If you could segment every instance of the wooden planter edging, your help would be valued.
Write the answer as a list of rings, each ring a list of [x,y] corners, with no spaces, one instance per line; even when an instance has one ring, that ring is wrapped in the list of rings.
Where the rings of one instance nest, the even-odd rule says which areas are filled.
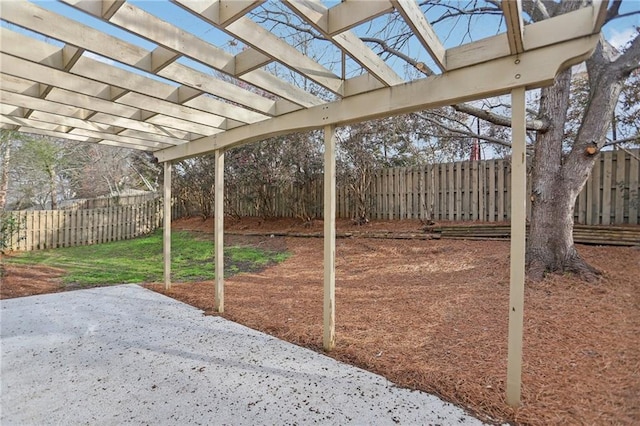
[[[336,238],[362,238],[385,239],[423,240],[440,239],[463,239],[476,240],[509,239],[510,235],[510,225],[486,225],[453,226],[433,226],[422,232],[403,232],[381,231],[371,232],[363,231],[341,232],[336,233]],[[574,242],[583,244],[627,246],[640,246],[640,227],[598,226],[574,225]],[[226,235],[273,237],[322,238],[323,233],[280,232],[226,231]]]

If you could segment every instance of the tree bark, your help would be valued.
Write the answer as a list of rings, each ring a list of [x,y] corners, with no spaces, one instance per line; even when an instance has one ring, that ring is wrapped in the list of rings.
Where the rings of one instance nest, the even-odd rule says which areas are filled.
[[[0,176],[0,211],[5,210],[8,190],[9,176],[9,171],[11,152],[11,141],[9,137],[5,142],[6,144],[2,153],[2,170]]]
[[[49,186],[51,202],[51,210],[57,210],[58,206],[57,199],[57,194],[56,175],[54,167],[50,167],[47,171],[49,179]]]
[[[533,161],[532,190],[532,209],[529,238],[527,244],[527,273],[532,280],[541,280],[546,272],[573,272],[588,280],[594,280],[601,273],[581,258],[575,247],[573,237],[573,216],[576,199],[586,182],[601,148],[605,145],[609,122],[605,117],[610,117],[616,106],[624,80],[637,65],[640,54],[640,42],[637,37],[631,48],[616,60],[610,46],[603,39],[587,64],[590,92],[583,119],[571,149],[567,154],[563,154],[562,146],[564,137],[563,125],[566,120],[572,71],[568,70],[558,76],[554,85],[541,91],[540,112],[544,118],[553,118],[551,128],[546,133],[538,133]],[[594,156],[587,147],[597,147]]]

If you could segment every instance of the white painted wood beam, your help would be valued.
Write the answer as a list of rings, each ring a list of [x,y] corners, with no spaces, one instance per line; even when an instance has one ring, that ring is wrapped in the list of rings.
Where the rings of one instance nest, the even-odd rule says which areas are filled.
[[[324,126],[324,133],[325,148],[324,159],[324,253],[324,261],[323,265],[324,271],[323,300],[323,347],[325,351],[331,351],[335,346],[335,267],[336,233],[335,227],[336,213],[336,137],[335,126]]]
[[[309,79],[324,87],[328,90],[339,95],[342,95],[342,80],[330,70],[321,65],[299,51],[280,38],[246,17],[242,17],[223,29],[225,31],[257,50],[299,73]]]
[[[223,132],[222,130],[212,130],[210,127],[193,122],[180,119],[173,116],[169,116],[160,114],[154,114],[144,120],[145,122],[161,126],[165,128],[171,128],[185,130],[194,134],[205,134],[203,133],[217,134]],[[129,103],[138,103],[134,101],[129,101]]]
[[[117,12],[117,10],[126,2],[123,0],[80,0],[76,2],[78,8],[84,10],[93,15],[107,20]]]
[[[283,98],[283,100],[273,101],[227,82],[217,79],[218,87],[208,88],[209,93],[261,112],[273,115],[276,110],[290,111],[296,109],[295,104],[303,107],[321,104],[322,100],[264,71],[256,69],[247,75],[250,68],[256,66],[256,57],[252,58],[255,63],[249,64],[245,62],[248,58],[241,54],[234,56],[201,39],[130,4],[126,4],[111,18],[109,22],[137,35],[148,39],[164,47],[232,76],[237,76],[242,80],[263,90]],[[189,83],[181,78],[195,79],[194,70],[188,67],[182,67],[179,71],[166,69],[160,74],[175,81],[187,84]],[[67,4],[97,16],[92,8],[76,0],[62,0]],[[109,57],[109,51],[100,54]],[[131,62],[119,61],[135,66]],[[236,64],[240,65],[237,73]]]
[[[225,69],[230,71],[229,73],[234,76],[239,77],[246,73],[260,68],[272,62],[274,60],[270,57],[253,48],[247,48],[233,57],[234,59]]]
[[[76,117],[78,113],[78,108],[59,103],[53,102],[49,100],[44,100],[39,98],[11,92],[4,90],[6,87],[3,83],[4,79],[1,79],[5,75],[0,75],[0,86],[3,88],[0,91],[0,103],[22,108],[25,109],[30,109],[39,110],[52,113],[56,113],[70,117]]]
[[[119,142],[108,140],[102,140],[96,143],[99,145],[103,145],[112,146],[123,148],[139,150],[153,152],[154,150],[155,149],[147,147],[140,145],[135,145],[128,143],[124,144]]]
[[[20,127],[20,132],[40,135],[53,137],[56,138],[91,143],[98,143],[101,139],[96,139],[83,136],[65,133],[32,128],[26,127]],[[147,147],[138,148],[147,151],[151,151],[151,149]]]
[[[156,152],[157,156],[161,161],[195,156],[218,149],[244,144],[295,131],[301,131],[320,128],[330,124],[340,125],[387,116],[443,106],[474,99],[480,99],[504,94],[517,87],[535,88],[552,83],[558,71],[581,61],[591,54],[599,38],[598,34],[522,53],[517,61],[509,57],[448,72],[437,76],[354,96],[320,106],[294,112],[285,116],[227,131],[221,134],[192,141],[183,145]]]
[[[187,130],[176,128],[179,124],[175,121],[170,123],[174,128],[152,124],[142,121],[139,109],[68,91],[56,88],[50,92],[46,99],[42,99],[18,93],[9,92],[4,90],[0,91],[0,101],[25,108],[63,115],[67,117],[84,119],[91,115],[91,121],[95,122],[154,134],[184,141],[191,140],[205,135],[200,133],[192,133],[193,129]],[[4,75],[0,73],[0,85],[5,90]],[[103,111],[94,115],[93,111]],[[84,108],[92,108],[92,111]]]
[[[594,31],[599,31],[604,24],[606,18],[608,5],[610,0],[592,0],[593,10],[593,25]]]
[[[163,270],[164,286],[165,290],[171,290],[171,203],[172,193],[171,189],[172,173],[172,166],[171,162],[164,162],[163,167],[164,172],[163,179]]]
[[[148,140],[112,134],[105,132],[80,128],[71,128],[61,123],[53,123],[44,121],[40,121],[33,118],[23,118],[19,117],[1,116],[0,121],[7,123],[37,129],[59,132],[65,134],[72,134],[84,136],[95,139],[100,139],[108,141],[117,142],[124,146],[129,145],[135,147],[140,147],[151,148],[155,150],[171,146],[174,144],[161,143]]]
[[[446,50],[433,28],[427,20],[424,14],[418,5],[415,0],[393,0],[392,3],[423,46],[429,53],[432,58],[441,71],[446,71]]]
[[[328,9],[327,24],[327,32],[332,35],[343,32],[393,10],[393,5],[387,0],[345,0]]]
[[[184,7],[194,10],[198,9],[200,14],[205,18],[213,23],[217,26],[223,27],[228,25],[243,17],[252,10],[265,2],[267,0],[182,0],[179,2],[172,0]]]
[[[138,121],[130,119],[103,113],[97,113],[91,117],[91,121],[98,123],[106,124],[136,131],[149,133],[176,139],[180,141],[180,143],[194,139],[200,136],[187,131],[157,125],[142,121]]]
[[[24,117],[25,108],[15,106],[6,104],[0,101],[0,115],[19,117]]]
[[[225,26],[229,25],[237,20],[242,18],[252,10],[266,1],[267,0],[220,0],[218,8],[219,9],[218,18],[218,25]]]
[[[100,132],[79,128],[73,128],[69,133],[81,135],[96,138],[100,138],[106,141],[110,141],[119,143],[123,146],[142,146],[152,148],[157,150],[163,147],[171,146],[171,144],[155,142],[149,139],[145,139],[120,135],[113,135],[108,133]]]
[[[206,133],[213,134],[219,131],[215,126],[224,128],[226,119],[220,116],[171,102],[171,98],[177,99],[179,91],[173,87],[101,62],[84,57],[80,59],[74,68],[75,74],[70,74],[16,57],[0,53],[3,66],[2,71],[18,77],[23,78],[51,86],[60,88],[101,98],[108,101],[112,99],[110,87],[96,81],[103,81],[122,85],[146,94],[128,93],[129,97],[123,96],[118,99],[119,103],[131,104],[131,99],[138,100],[132,106],[143,109],[197,123],[208,123],[211,130]],[[156,100],[149,96],[157,96]]]
[[[28,118],[17,117],[11,116],[0,116],[0,122],[5,124],[9,124],[22,127],[22,126],[44,130],[54,131],[64,133],[66,133],[65,129],[60,127],[58,124],[44,123]]]
[[[334,35],[330,35],[325,28],[326,25],[322,25],[324,17],[328,16],[328,10],[325,6],[318,2],[307,0],[288,0],[284,3],[301,18],[311,25],[332,43],[364,68],[386,86],[390,86],[404,83],[404,80],[363,42],[354,33],[347,31]]]
[[[509,0],[507,1],[502,1],[501,5],[505,19],[507,30],[507,37],[509,44],[510,52],[512,55],[521,54],[524,50],[524,26],[522,14],[522,0]]]
[[[197,123],[207,123],[211,128],[226,129],[226,117],[221,112],[238,118],[245,118],[249,113],[241,109],[216,100],[211,98],[203,98],[200,104],[205,104],[208,110],[202,110],[189,107],[179,103],[180,97],[180,89],[159,81],[118,68],[83,56],[73,68],[73,73],[96,81],[100,81],[114,87],[118,87],[128,91],[126,97],[144,98],[143,106],[138,107],[190,121]],[[125,103],[121,100],[126,96],[121,93],[118,98],[118,102]],[[235,111],[241,115],[236,116]]]
[[[153,133],[149,133],[122,127],[115,127],[111,125],[107,125],[91,120],[84,120],[36,110],[34,109],[33,113],[28,117],[34,120],[50,123],[56,123],[60,125],[97,132],[114,136],[129,137],[142,140],[144,142],[155,142],[164,146],[172,146],[187,142],[187,141],[174,138],[165,135],[163,136]]]
[[[595,28],[593,24],[594,9],[591,5],[565,14],[527,25],[523,35],[524,50],[528,51],[583,37],[587,37],[593,34],[599,33],[599,28]],[[470,66],[480,63],[502,58],[512,54],[509,46],[509,42],[506,32],[498,35],[446,50],[446,60],[447,70],[453,70]]]
[[[508,358],[506,388],[506,401],[510,406],[515,407],[520,406],[522,359],[524,303],[525,268],[526,224],[526,202],[527,196],[526,173],[526,133],[525,88],[518,88],[511,91],[512,121],[511,194],[510,290],[509,296],[508,349]]]
[[[207,13],[211,8],[214,0],[205,1],[175,0],[173,1],[191,12],[246,44],[306,77],[338,95],[342,95],[342,82],[340,78],[324,67],[303,54],[280,38],[265,29],[246,16],[238,19],[228,25],[223,26],[211,18],[211,14]]]
[[[67,43],[93,52],[126,64],[135,64],[144,71],[151,72],[151,52],[85,25],[71,19],[55,13],[27,1],[3,2],[2,9],[2,19],[6,21]]]
[[[215,261],[215,310],[220,313],[224,312],[224,150],[216,150],[214,156],[215,167],[214,192],[214,239]]]

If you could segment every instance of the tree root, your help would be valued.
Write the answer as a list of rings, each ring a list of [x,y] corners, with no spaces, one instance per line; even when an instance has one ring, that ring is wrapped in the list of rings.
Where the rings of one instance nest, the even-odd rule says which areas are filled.
[[[573,249],[567,257],[561,261],[551,262],[545,262],[541,259],[531,259],[528,263],[526,269],[527,277],[534,282],[539,282],[543,280],[547,274],[552,273],[562,274],[565,273],[572,273],[576,275],[582,280],[591,283],[597,282],[603,274],[603,272],[589,264]]]
[[[596,268],[590,265],[576,253],[568,260],[564,266],[564,272],[570,272],[575,274],[583,280],[590,283],[593,283],[599,280],[599,279],[603,274],[603,272]]]

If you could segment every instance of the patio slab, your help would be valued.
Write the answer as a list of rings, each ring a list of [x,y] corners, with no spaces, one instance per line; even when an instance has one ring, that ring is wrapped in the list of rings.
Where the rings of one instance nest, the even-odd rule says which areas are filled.
[[[426,393],[398,388],[382,377],[218,317],[206,316],[198,309],[135,285],[122,285],[0,301],[1,386],[0,423],[4,425],[55,424],[215,424],[244,425],[267,424],[367,424],[386,425],[405,424],[478,425],[482,423],[459,408]]]

